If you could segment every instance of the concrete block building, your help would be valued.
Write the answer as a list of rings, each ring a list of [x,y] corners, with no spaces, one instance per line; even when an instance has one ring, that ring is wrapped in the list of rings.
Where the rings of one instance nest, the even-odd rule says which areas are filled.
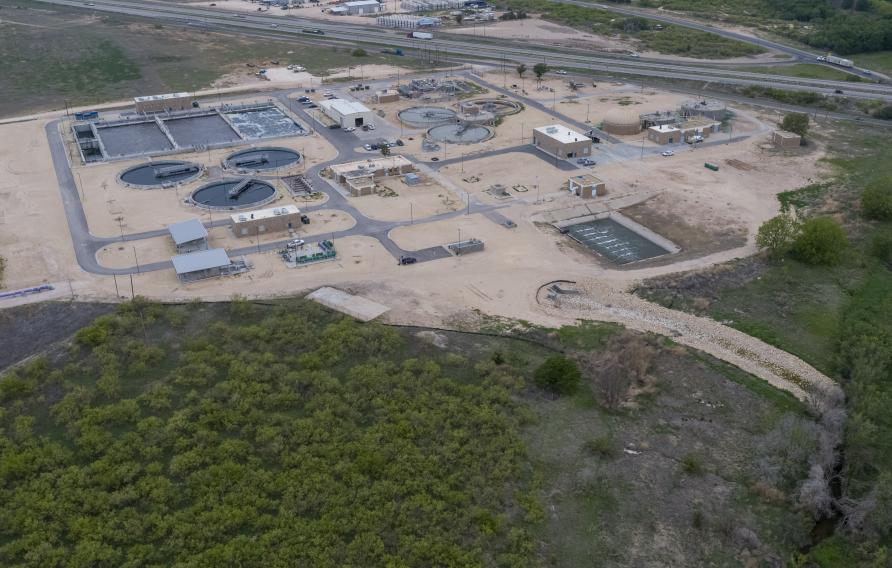
[[[208,233],[202,222],[196,219],[175,223],[168,226],[168,231],[174,243],[178,253],[186,253],[208,249]]]
[[[403,156],[398,155],[389,157],[335,165],[331,167],[332,174],[337,182],[347,188],[354,197],[369,195],[374,193],[377,179],[389,176],[399,176],[415,172],[415,166]]]
[[[322,101],[318,104],[325,114],[341,126],[341,128],[354,127],[361,127],[365,125],[374,123],[374,117],[373,112],[361,103],[342,99],[331,99]]]
[[[590,156],[593,142],[589,137],[561,125],[550,125],[533,129],[533,145],[549,154],[562,158],[572,158]]]
[[[775,131],[772,135],[772,141],[775,146],[781,149],[795,149],[800,147],[801,143],[801,136],[794,133],[783,131]]]
[[[300,227],[300,210],[294,205],[283,206],[241,213],[231,215],[231,228],[236,237],[249,237],[264,234],[289,231]]]
[[[156,95],[134,97],[135,109],[137,113],[154,113],[184,110],[192,108],[192,98],[189,93],[185,92]]]
[[[356,0],[343,3],[341,6],[346,9],[346,14],[351,15],[363,15],[381,12],[383,9],[382,4],[376,0]]]
[[[585,199],[589,199],[606,194],[606,183],[599,178],[591,174],[583,174],[568,178],[568,187],[570,192],[577,196]]]

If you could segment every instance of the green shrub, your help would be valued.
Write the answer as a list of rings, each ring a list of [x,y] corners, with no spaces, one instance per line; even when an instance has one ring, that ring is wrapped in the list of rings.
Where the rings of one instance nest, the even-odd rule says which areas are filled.
[[[865,188],[862,194],[861,199],[862,212],[864,216],[870,219],[881,220],[885,221],[892,220],[892,176],[884,176],[869,183]]]
[[[617,453],[617,448],[612,438],[608,436],[601,436],[586,441],[584,444],[585,449],[590,453],[595,456],[606,458],[614,457]]]
[[[799,231],[799,223],[788,214],[781,214],[765,222],[759,227],[756,238],[757,247],[761,250],[767,251],[770,257],[776,260],[781,258],[789,252]]]
[[[702,475],[705,471],[702,458],[696,454],[692,453],[684,456],[681,461],[682,469],[686,474],[695,475]]]
[[[807,135],[809,127],[809,116],[804,113],[790,113],[785,115],[781,124],[781,128],[785,131],[797,134],[804,138]]]
[[[848,240],[841,226],[834,219],[823,217],[806,220],[802,225],[801,230],[793,244],[792,250],[794,255],[800,260],[808,264],[817,265],[835,265],[841,261],[843,252],[848,248]]]
[[[352,56],[357,57],[363,57],[367,56],[367,51],[361,48],[356,48],[351,52]]]
[[[578,387],[581,380],[581,374],[576,362],[563,356],[558,355],[547,358],[534,372],[534,381],[537,386],[556,394],[572,394]]]
[[[878,232],[873,236],[870,249],[871,254],[886,263],[892,265],[892,228],[887,228]]]

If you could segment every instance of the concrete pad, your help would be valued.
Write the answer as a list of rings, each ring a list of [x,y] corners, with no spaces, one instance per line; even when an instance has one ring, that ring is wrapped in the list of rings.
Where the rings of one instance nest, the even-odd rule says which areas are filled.
[[[388,307],[360,296],[352,295],[331,287],[322,287],[307,295],[306,297],[331,309],[345,314],[364,322],[368,322],[389,311]]]

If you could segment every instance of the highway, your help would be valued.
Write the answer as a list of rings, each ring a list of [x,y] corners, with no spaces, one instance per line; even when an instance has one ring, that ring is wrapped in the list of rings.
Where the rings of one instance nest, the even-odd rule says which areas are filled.
[[[87,9],[166,21],[175,25],[199,26],[253,35],[262,32],[264,36],[275,35],[285,39],[296,35],[306,41],[335,40],[415,50],[428,50],[443,64],[460,57],[530,63],[545,61],[552,67],[563,67],[601,72],[748,86],[748,85],[815,92],[831,96],[841,91],[849,97],[892,101],[892,87],[882,84],[824,80],[763,74],[722,68],[707,64],[693,64],[573,50],[557,50],[552,46],[531,44],[527,42],[487,39],[438,32],[436,40],[426,42],[407,38],[402,30],[394,30],[289,16],[285,17],[257,14],[242,14],[206,8],[185,7],[177,4],[120,0],[93,0]],[[40,0],[47,3],[85,9],[85,2],[73,0]],[[309,35],[307,29],[323,30],[324,35]]]

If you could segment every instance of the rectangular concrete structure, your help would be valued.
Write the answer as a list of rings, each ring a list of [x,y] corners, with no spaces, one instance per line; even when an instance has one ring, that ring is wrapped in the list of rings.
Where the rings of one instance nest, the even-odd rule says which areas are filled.
[[[134,98],[135,110],[139,113],[152,113],[184,110],[192,108],[192,98],[189,93],[185,92],[156,95],[140,96]]]
[[[570,158],[590,156],[593,142],[589,137],[561,125],[550,125],[533,129],[533,144],[547,153],[562,158]]]
[[[322,287],[307,295],[307,298],[333,310],[350,316],[362,322],[370,321],[389,311],[388,307],[360,296],[350,294],[331,287]]]
[[[282,232],[297,229],[300,225],[300,211],[294,204],[231,215],[231,228],[236,237],[247,237],[269,233]]]
[[[323,112],[343,128],[354,127],[360,127],[365,125],[374,123],[374,115],[372,111],[359,102],[348,101],[343,99],[332,99],[319,102],[319,105]]]

